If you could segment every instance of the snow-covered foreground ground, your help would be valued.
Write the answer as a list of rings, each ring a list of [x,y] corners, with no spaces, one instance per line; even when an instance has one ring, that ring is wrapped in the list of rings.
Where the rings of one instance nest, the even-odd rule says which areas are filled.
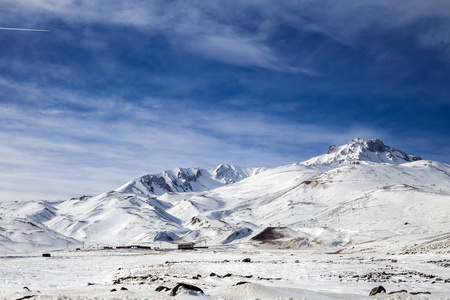
[[[37,255],[0,258],[0,299],[224,299],[405,299],[450,299],[450,261],[448,255],[434,254],[416,254],[400,255],[367,253],[363,254],[327,254],[322,251],[302,250],[273,250],[253,248],[240,244],[241,248],[219,248],[199,249],[191,251],[123,250],[99,250],[52,252],[52,257],[47,258]],[[161,285],[172,288],[179,282],[192,284],[202,289],[204,294],[182,292],[174,297],[169,296],[169,291],[157,292],[156,288]],[[385,294],[369,297],[370,290],[380,284],[389,292],[405,290],[409,293]],[[410,292],[429,292],[430,294],[411,295]],[[252,262],[241,262],[246,258],[250,258]],[[244,281],[248,283],[239,285],[235,284]]]

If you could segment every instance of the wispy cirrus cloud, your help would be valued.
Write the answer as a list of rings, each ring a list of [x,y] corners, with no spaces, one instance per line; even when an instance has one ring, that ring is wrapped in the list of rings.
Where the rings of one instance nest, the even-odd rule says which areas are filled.
[[[301,67],[290,66],[279,57],[268,47],[261,42],[256,41],[251,38],[238,37],[234,36],[229,37],[221,36],[202,36],[188,41],[188,46],[191,50],[202,54],[206,57],[227,63],[239,66],[258,67],[283,72],[295,72],[304,73],[309,75],[313,75],[313,72]]]
[[[50,199],[65,198],[82,194],[95,194],[114,188],[137,176],[147,173],[154,173],[180,166],[194,166],[211,167],[223,162],[253,166],[274,166],[291,163],[309,158],[314,152],[304,150],[321,143],[338,143],[355,136],[355,129],[350,129],[346,132],[337,132],[322,126],[294,123],[262,113],[228,111],[210,108],[206,110],[189,106],[189,101],[172,102],[161,99],[145,99],[140,102],[131,103],[125,99],[115,98],[99,100],[74,91],[60,90],[55,96],[55,90],[22,84],[18,89],[22,89],[23,97],[30,97],[28,103],[1,105],[0,138],[3,142],[0,146],[0,186],[3,192],[1,200],[46,198]],[[61,100],[57,103],[50,101],[43,107],[38,102],[51,94]],[[73,103],[85,106],[85,111],[73,110],[64,106]],[[3,78],[3,86],[15,86]],[[369,136],[374,131],[369,129],[365,131]]]
[[[345,3],[326,0],[297,2],[293,1],[230,1],[225,5],[220,1],[172,1],[168,5],[167,1],[135,2],[113,1],[58,1],[48,0],[40,1],[8,0],[2,5],[6,8],[2,18],[5,23],[15,24],[20,14],[31,25],[45,25],[55,20],[62,20],[66,23],[88,26],[99,24],[129,27],[148,34],[163,34],[176,46],[210,59],[245,67],[258,67],[280,72],[297,72],[313,75],[321,72],[308,65],[314,54],[306,55],[302,60],[290,61],[273,47],[271,41],[274,28],[280,25],[287,25],[297,30],[317,32],[347,46],[368,49],[366,53],[375,56],[385,54],[388,45],[381,45],[364,39],[368,32],[385,31],[393,32],[407,28],[421,47],[434,49],[440,53],[445,61],[448,57],[449,37],[448,29],[450,6],[446,0],[421,1],[370,1]],[[431,20],[423,28],[414,26],[419,22],[425,22]],[[87,47],[94,45],[95,38],[92,42],[84,41]]]
[[[26,1],[26,7],[24,1],[7,1],[7,6],[13,8],[18,7],[22,8],[21,14],[32,16],[30,20],[40,20],[37,24],[57,18],[61,19],[70,24],[111,24],[117,26],[128,26],[149,34],[163,34],[176,45],[209,59],[240,66],[265,68],[280,72],[299,72],[310,75],[313,72],[301,66],[292,65],[273,49],[260,33],[236,28],[234,22],[229,20],[233,12],[211,11],[213,7],[195,2],[176,1],[168,5],[165,1],[144,2],[100,1],[92,2],[66,1],[62,2],[46,0],[47,1]],[[12,18],[5,15],[5,21]],[[38,18],[41,14],[45,18]],[[88,46],[92,43],[84,43]]]

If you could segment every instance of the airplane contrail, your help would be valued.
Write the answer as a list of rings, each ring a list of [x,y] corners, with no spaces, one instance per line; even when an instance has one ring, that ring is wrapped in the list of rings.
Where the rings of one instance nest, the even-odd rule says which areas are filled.
[[[19,31],[26,31],[43,32],[47,32],[51,30],[38,29],[34,29],[18,28],[10,28],[0,27],[0,30],[4,30]]]

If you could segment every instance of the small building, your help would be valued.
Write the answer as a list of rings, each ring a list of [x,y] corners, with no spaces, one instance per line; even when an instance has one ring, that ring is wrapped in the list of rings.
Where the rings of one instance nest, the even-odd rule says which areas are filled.
[[[195,245],[194,243],[180,243],[182,244],[178,244],[178,249],[181,250],[193,250]]]
[[[149,250],[153,249],[149,246],[135,245],[129,245],[127,246],[118,246],[114,248],[119,249],[143,249]]]
[[[140,249],[144,249],[151,250],[152,249],[151,246],[144,246],[140,245],[136,248]]]

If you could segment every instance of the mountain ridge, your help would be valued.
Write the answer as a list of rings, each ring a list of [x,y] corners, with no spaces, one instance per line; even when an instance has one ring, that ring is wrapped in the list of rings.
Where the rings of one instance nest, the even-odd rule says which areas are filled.
[[[165,193],[190,192],[195,192],[213,189],[224,185],[233,183],[262,172],[267,169],[262,167],[258,168],[251,168],[241,167],[229,164],[221,164],[214,168],[176,168],[152,175],[147,174],[130,181],[124,185],[115,190],[117,192],[128,193],[151,197],[159,196]]]

